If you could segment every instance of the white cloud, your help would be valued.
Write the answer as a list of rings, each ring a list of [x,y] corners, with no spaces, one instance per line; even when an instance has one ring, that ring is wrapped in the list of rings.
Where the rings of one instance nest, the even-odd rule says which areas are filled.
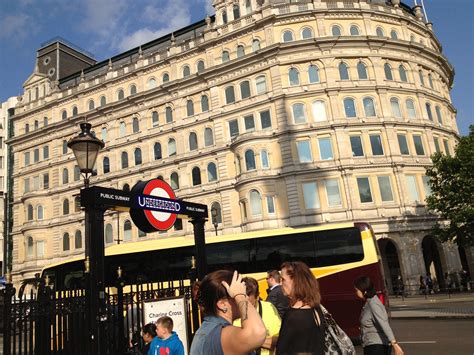
[[[8,38],[11,40],[20,40],[25,38],[29,30],[32,23],[28,15],[24,14],[17,14],[15,15],[0,16],[0,38]]]

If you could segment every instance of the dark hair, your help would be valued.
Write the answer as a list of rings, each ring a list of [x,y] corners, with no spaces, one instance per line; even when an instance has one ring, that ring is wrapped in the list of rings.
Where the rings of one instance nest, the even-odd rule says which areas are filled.
[[[245,283],[246,287],[246,292],[247,296],[249,296],[253,295],[254,297],[258,299],[259,295],[259,288],[258,281],[255,279],[250,277],[246,277],[241,280]]]
[[[156,335],[157,337],[156,329],[156,325],[153,323],[149,323],[145,325],[144,324],[142,331],[143,334],[148,334],[154,338]]]
[[[292,294],[287,296],[289,296],[291,305],[294,305],[297,301],[301,301],[305,304],[311,307],[316,307],[320,305],[321,299],[319,288],[319,283],[309,268],[305,263],[298,261],[293,262],[286,262],[282,264],[281,269],[286,269],[286,272],[293,281],[293,285]]]
[[[233,275],[233,271],[225,270],[219,270],[211,273],[205,276],[201,283],[199,287],[198,298],[198,302],[203,308],[203,313],[206,315],[217,315],[217,303],[220,299],[224,299],[229,297],[225,288],[222,284],[222,281],[226,281],[230,286],[232,279]]]
[[[173,319],[167,316],[163,316],[158,319],[156,323],[157,326],[160,325],[165,328],[170,332],[174,331],[173,330]]]
[[[276,282],[280,283],[281,281],[281,276],[279,271],[277,270],[269,270],[271,271],[267,271],[268,277],[270,277],[274,278]]]
[[[376,291],[373,284],[371,280],[368,276],[361,276],[355,280],[354,283],[354,287],[361,291],[363,295],[366,299],[374,297],[376,295]]]

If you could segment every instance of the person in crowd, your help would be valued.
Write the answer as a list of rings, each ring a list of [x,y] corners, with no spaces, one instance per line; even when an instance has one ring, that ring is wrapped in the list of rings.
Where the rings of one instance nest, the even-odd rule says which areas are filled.
[[[267,272],[267,277],[266,279],[268,287],[267,292],[267,297],[266,301],[272,303],[276,307],[281,318],[283,318],[284,314],[289,307],[289,301],[287,297],[283,294],[281,286],[281,276],[278,270],[271,270]]]
[[[153,340],[150,345],[148,355],[184,355],[184,347],[182,342],[179,338],[177,334],[173,329],[174,326],[172,318],[167,316],[163,316],[158,319],[156,323],[156,332],[157,336]]]
[[[266,328],[266,337],[265,341],[261,347],[255,350],[255,355],[267,355],[274,354],[274,351],[281,325],[281,320],[277,310],[274,305],[269,302],[263,301],[259,299],[259,287],[257,279],[246,277],[243,280],[246,286],[246,291],[249,301],[257,310]],[[240,326],[240,318],[233,322],[235,326]]]
[[[281,267],[282,286],[283,292],[289,299],[290,308],[284,314],[276,348],[276,355],[290,355],[302,353],[306,353],[315,355],[324,354],[324,316],[320,304],[321,298],[319,290],[319,284],[307,265],[302,262],[284,262]]]
[[[400,274],[397,276],[396,285],[396,293],[397,297],[398,295],[403,296],[404,294],[404,285],[403,280]]]
[[[250,303],[246,294],[246,287],[237,271],[218,270],[205,276],[201,283],[199,291],[199,302],[203,309],[204,319],[200,327],[196,332],[192,342],[190,354],[197,355],[246,354],[263,345],[266,337],[266,329],[257,311]],[[241,318],[241,327],[232,326],[232,322],[239,317]]]
[[[419,281],[419,293],[422,294],[426,294],[426,285],[424,277],[421,275],[420,274]]]
[[[445,282],[447,290],[449,293],[453,291],[453,283],[451,277],[448,272],[445,272],[444,279],[445,277]]]
[[[387,355],[391,354],[393,349],[395,355],[403,355],[404,352],[395,339],[394,335],[388,321],[388,316],[385,307],[377,296],[375,289],[369,277],[362,276],[355,280],[354,285],[357,297],[366,301],[361,311],[360,322],[361,338],[364,351],[364,355]]]
[[[142,337],[145,344],[145,345],[141,353],[144,355],[148,355],[148,354],[152,340],[157,336],[156,329],[156,325],[153,323],[148,323],[143,327],[142,332]]]
[[[433,281],[430,273],[428,273],[427,272],[425,281],[427,292],[428,290],[428,294],[432,294],[433,292]]]

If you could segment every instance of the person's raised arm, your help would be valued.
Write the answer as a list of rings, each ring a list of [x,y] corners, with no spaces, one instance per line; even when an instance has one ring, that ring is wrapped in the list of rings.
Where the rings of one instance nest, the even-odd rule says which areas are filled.
[[[239,309],[241,321],[241,327],[230,326],[226,327],[222,330],[222,337],[221,337],[224,353],[247,353],[261,346],[265,340],[266,334],[266,329],[262,320],[256,309],[249,302],[246,295],[246,287],[244,282],[242,282],[242,277],[235,270],[232,281],[230,286],[225,281],[221,282],[226,289],[229,296],[234,299]]]

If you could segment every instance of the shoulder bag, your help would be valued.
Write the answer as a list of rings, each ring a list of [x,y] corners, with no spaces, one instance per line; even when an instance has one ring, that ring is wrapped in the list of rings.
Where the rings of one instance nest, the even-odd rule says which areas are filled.
[[[352,342],[345,332],[339,327],[335,321],[330,313],[321,305],[321,309],[324,317],[324,326],[325,330],[324,335],[324,355],[354,355],[356,354],[354,346]],[[314,309],[315,317],[318,310]]]

